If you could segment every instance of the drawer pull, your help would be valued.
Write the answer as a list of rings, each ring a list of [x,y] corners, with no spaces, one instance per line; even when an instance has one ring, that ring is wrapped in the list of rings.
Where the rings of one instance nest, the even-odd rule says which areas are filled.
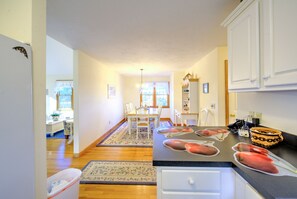
[[[195,183],[193,179],[191,177],[189,179],[188,177],[188,182],[191,186],[192,185]]]

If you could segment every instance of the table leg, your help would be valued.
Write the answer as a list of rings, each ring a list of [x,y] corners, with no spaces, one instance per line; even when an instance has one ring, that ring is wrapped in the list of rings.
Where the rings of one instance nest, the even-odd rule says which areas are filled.
[[[157,128],[158,128],[158,117],[155,117],[154,120],[154,129]]]

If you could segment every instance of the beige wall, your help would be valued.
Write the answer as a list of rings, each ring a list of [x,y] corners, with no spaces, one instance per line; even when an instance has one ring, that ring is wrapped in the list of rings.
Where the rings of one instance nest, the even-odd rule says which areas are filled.
[[[238,98],[238,117],[241,118],[246,116],[249,111],[256,111],[262,113],[262,118],[261,123],[262,125],[274,128],[293,134],[297,135],[297,91],[279,91],[275,92],[262,92],[240,93],[237,94]]]
[[[74,153],[79,153],[114,126],[124,118],[123,111],[123,97],[122,87],[123,83],[122,78],[118,73],[114,72],[101,64],[93,58],[80,51],[74,51],[74,106]],[[107,99],[107,84],[112,84],[116,86],[116,98]]]
[[[33,93],[34,125],[35,145],[33,146],[28,146],[28,148],[33,147],[35,152],[34,154],[28,154],[28,156],[33,156],[35,160],[35,173],[29,174],[35,177],[35,181],[33,185],[35,186],[35,198],[46,198],[47,194],[46,187],[46,180],[47,176],[46,167],[46,141],[44,132],[45,132],[45,70],[45,48],[46,26],[46,0],[25,0],[21,1],[13,0],[2,0],[0,3],[0,33],[14,39],[31,45],[33,53]],[[15,181],[16,183],[21,176],[12,176],[12,178],[16,177]],[[28,193],[23,193],[25,198],[27,198],[27,194],[32,190],[28,190]],[[10,152],[12,156],[14,152]],[[14,191],[18,191],[15,188]]]
[[[140,83],[141,81],[140,76],[124,76],[123,79],[124,86],[123,93],[123,106],[124,108],[124,104],[127,103],[132,102],[135,106],[139,107],[140,105],[140,96],[139,89]],[[170,77],[168,76],[162,76],[158,77],[143,77],[143,82],[151,82],[156,81],[154,82],[163,81],[170,81]],[[168,108],[163,108],[162,111],[161,118],[169,118],[170,116],[170,109]]]
[[[173,72],[171,76],[171,85],[173,93],[172,91],[171,95],[172,93],[172,101],[171,118],[172,122],[176,123],[174,115],[174,111],[175,109],[179,111],[183,110],[182,109],[182,87],[183,79],[185,75],[185,72]]]
[[[33,1],[31,0],[25,0],[21,1],[13,0],[1,0],[0,13],[0,33],[9,37],[25,43],[32,43],[32,22],[33,24],[32,17],[32,12],[33,10],[32,5]]]
[[[208,125],[225,125],[225,103],[224,96],[225,98],[224,89],[224,62],[227,58],[227,47],[219,47],[216,48],[200,60],[192,67],[186,71],[197,76],[199,79],[199,101],[200,101],[199,105],[200,109],[204,108],[208,108],[211,112],[209,118]],[[209,93],[204,95],[202,88],[202,83],[209,83]],[[211,104],[215,104],[215,108],[211,110]]]

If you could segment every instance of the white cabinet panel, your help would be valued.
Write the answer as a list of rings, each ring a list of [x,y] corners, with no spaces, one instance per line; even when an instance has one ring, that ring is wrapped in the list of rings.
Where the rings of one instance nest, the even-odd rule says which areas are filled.
[[[223,23],[224,26],[227,26],[228,36],[229,66],[229,91],[258,91],[281,90],[297,90],[297,28],[296,24],[297,12],[297,0],[245,0],[231,13]]]
[[[157,167],[157,191],[158,199],[190,199],[195,198],[204,199],[234,199],[234,187],[235,177],[232,168],[218,168],[196,167]]]
[[[248,184],[246,184],[245,191],[245,198],[248,199],[263,199],[263,197],[252,187]]]
[[[195,171],[173,170],[164,170],[162,173],[162,186],[164,191],[207,191],[218,192],[220,191],[221,173],[220,171],[198,171],[200,170]]]
[[[296,51],[297,47],[297,30],[296,21],[297,13],[296,15],[297,4],[297,0],[267,0],[263,2],[263,46],[264,52],[263,63],[264,71],[263,78],[263,82],[264,86],[279,86],[288,85],[288,89],[293,84],[297,85],[297,55]]]
[[[0,198],[35,198],[34,191],[35,175],[34,166],[35,159],[34,155],[35,145],[34,139],[33,116],[32,77],[32,56],[31,47],[27,45],[6,37],[0,34],[0,94],[1,98],[0,109],[3,113],[0,115],[1,137],[0,147],[1,171],[1,194]]]
[[[259,2],[255,1],[246,9],[235,19],[228,26],[228,37],[229,59],[229,89],[239,89],[259,88],[260,84],[259,77],[260,71],[259,50]]]
[[[235,199],[263,199],[263,197],[249,184],[238,174],[235,172],[234,171],[235,175]]]
[[[169,192],[164,192],[162,195],[162,199],[221,199],[221,197],[220,193],[193,193],[179,192],[181,193],[173,192],[175,193]]]

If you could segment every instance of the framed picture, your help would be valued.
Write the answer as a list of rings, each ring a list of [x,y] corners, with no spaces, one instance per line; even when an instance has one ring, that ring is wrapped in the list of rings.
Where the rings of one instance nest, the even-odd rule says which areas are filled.
[[[209,93],[209,83],[203,83],[203,93],[206,93],[204,94]]]
[[[108,96],[106,97],[111,98],[115,98],[116,96],[116,89],[115,85],[111,84],[108,84],[107,87],[107,94]]]

